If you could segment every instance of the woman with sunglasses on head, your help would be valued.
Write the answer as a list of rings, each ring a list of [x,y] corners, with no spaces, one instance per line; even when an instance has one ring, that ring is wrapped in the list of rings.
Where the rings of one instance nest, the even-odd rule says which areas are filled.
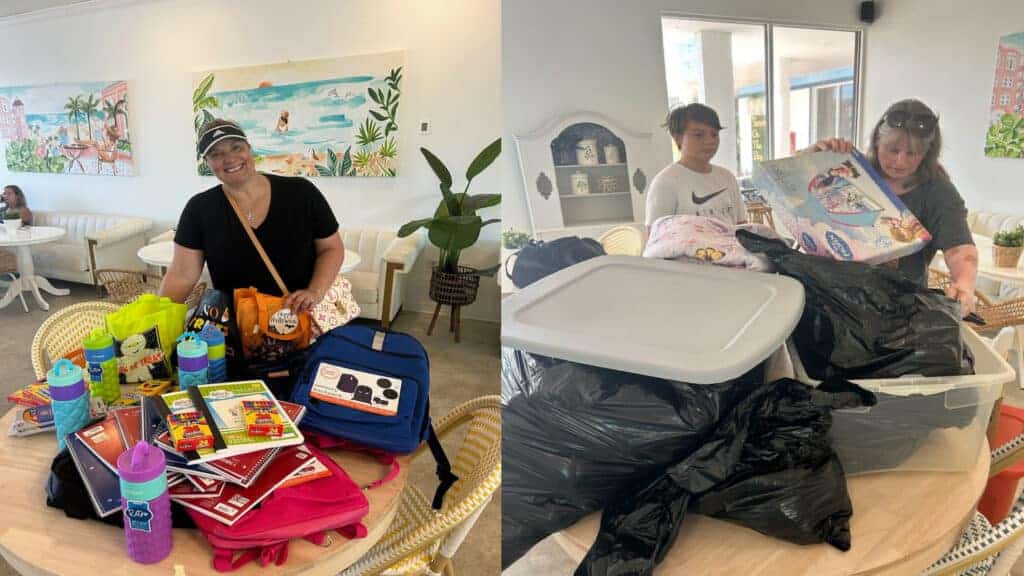
[[[974,311],[974,293],[979,257],[967,221],[967,210],[963,200],[938,159],[941,148],[941,136],[936,115],[923,103],[912,98],[892,104],[872,130],[867,158],[893,191],[931,234],[932,240],[921,251],[897,260],[896,267],[917,283],[927,286],[927,269],[937,250],[942,250],[952,281],[946,293],[960,303],[962,316]],[[842,139],[829,139],[818,142],[804,152],[826,150],[845,153],[852,151],[853,143]]]

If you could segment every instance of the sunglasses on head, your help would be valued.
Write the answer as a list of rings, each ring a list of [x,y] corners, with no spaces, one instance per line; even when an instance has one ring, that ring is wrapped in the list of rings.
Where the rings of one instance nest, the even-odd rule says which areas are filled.
[[[889,127],[896,128],[906,129],[918,135],[925,136],[931,134],[937,124],[938,118],[931,114],[914,114],[904,111],[894,111],[886,114],[882,119]]]

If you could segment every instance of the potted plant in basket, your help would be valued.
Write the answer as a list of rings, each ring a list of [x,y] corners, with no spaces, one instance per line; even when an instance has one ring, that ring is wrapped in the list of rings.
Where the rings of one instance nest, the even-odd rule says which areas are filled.
[[[1024,225],[1018,225],[1015,228],[996,232],[993,238],[993,259],[996,266],[1003,267],[1016,267],[1021,255],[1024,250]]]
[[[456,193],[452,191],[453,180],[450,172],[443,162],[426,148],[419,149],[438,178],[442,197],[432,217],[410,221],[402,226],[398,233],[398,237],[406,237],[422,227],[427,228],[429,241],[439,249],[439,259],[432,272],[429,295],[437,305],[427,334],[431,333],[442,305],[452,305],[452,328],[458,340],[459,307],[475,302],[480,275],[492,276],[499,266],[482,270],[460,265],[461,252],[475,244],[483,227],[490,224],[500,222],[500,218],[484,220],[477,214],[478,210],[498,205],[501,200],[500,194],[483,194],[469,195],[468,190],[472,179],[491,165],[501,152],[501,142],[500,138],[487,146],[474,158],[466,172],[466,184],[463,192]]]

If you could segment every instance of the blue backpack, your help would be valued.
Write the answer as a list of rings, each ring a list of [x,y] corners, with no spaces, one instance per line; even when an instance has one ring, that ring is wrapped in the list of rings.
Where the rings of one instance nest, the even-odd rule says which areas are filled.
[[[371,326],[350,324],[338,327],[320,336],[310,349],[307,361],[294,387],[291,400],[308,408],[301,426],[363,446],[399,454],[412,453],[426,440],[438,464],[437,472],[441,482],[434,504],[438,509],[444,493],[456,479],[431,424],[429,413],[430,372],[428,355],[418,340],[408,334],[380,330]]]

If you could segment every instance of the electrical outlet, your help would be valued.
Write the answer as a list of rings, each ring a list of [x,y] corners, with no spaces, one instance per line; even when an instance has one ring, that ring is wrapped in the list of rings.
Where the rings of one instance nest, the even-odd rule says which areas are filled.
[[[421,120],[419,123],[419,134],[424,135],[430,134],[431,124],[429,120]]]

